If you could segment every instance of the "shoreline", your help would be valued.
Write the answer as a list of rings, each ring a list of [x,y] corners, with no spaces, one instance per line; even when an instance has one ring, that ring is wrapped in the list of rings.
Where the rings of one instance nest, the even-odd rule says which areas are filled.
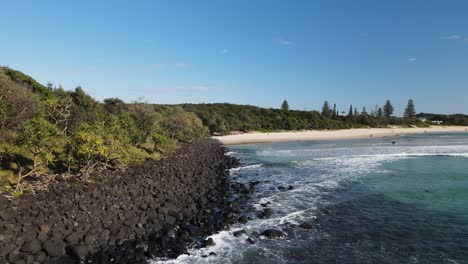
[[[186,253],[188,248],[194,246],[199,248],[212,246],[213,242],[205,238],[240,221],[243,204],[249,199],[250,189],[242,184],[232,181],[228,170],[239,165],[238,159],[225,155],[226,149],[217,141],[210,139],[192,143],[180,149],[169,157],[161,160],[149,160],[140,165],[132,167],[122,173],[117,173],[114,178],[103,184],[84,184],[78,188],[73,180],[52,184],[50,189],[33,195],[25,195],[9,200],[0,195],[0,263],[106,263],[115,262],[148,263],[155,258],[171,259]]]
[[[352,139],[378,138],[398,136],[404,134],[445,133],[468,132],[468,126],[431,126],[433,127],[421,128],[402,128],[398,127],[392,128],[359,128],[335,130],[318,130],[296,131],[274,132],[268,132],[264,133],[260,132],[252,132],[234,135],[218,136],[211,137],[226,145],[250,144],[259,143],[271,143],[278,142],[301,141],[343,140]]]

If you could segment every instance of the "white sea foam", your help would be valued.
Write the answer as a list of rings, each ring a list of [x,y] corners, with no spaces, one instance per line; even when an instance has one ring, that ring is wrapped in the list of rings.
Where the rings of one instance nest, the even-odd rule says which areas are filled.
[[[248,165],[234,168],[230,169],[231,172],[235,172],[249,170],[255,169],[259,168],[263,166],[263,164],[251,164],[253,165]]]
[[[262,256],[271,259],[281,259],[278,249],[287,246],[288,241],[275,241],[271,246],[267,240],[259,239],[256,244],[251,245],[245,241],[246,236],[234,237],[231,233],[236,230],[245,229],[249,235],[254,231],[260,232],[269,228],[280,228],[284,224],[299,224],[310,221],[315,218],[317,209],[334,201],[326,198],[337,194],[336,190],[346,182],[353,181],[370,173],[392,173],[387,164],[404,159],[411,159],[419,157],[439,157],[468,158],[468,145],[464,142],[460,142],[455,145],[436,145],[442,142],[430,142],[431,145],[414,145],[408,144],[393,146],[389,143],[381,143],[347,147],[341,146],[320,146],[316,148],[307,146],[303,149],[296,147],[289,149],[277,149],[284,146],[254,149],[259,159],[254,156],[248,156],[246,161],[253,164],[231,169],[241,181],[246,182],[260,180],[261,184],[256,185],[256,191],[253,197],[253,206],[259,212],[265,208],[261,204],[268,203],[268,208],[273,209],[273,215],[266,219],[254,219],[244,225],[236,224],[231,230],[219,232],[211,237],[217,245],[207,248],[189,250],[189,255],[183,255],[174,260],[161,261],[152,263],[221,263],[225,264],[234,263],[241,263],[246,255],[253,254],[257,251],[262,251]],[[276,188],[280,186],[286,186],[293,185],[294,189],[287,191],[281,191]],[[241,156],[242,152],[238,152],[234,149],[226,154],[231,155]],[[294,164],[294,166],[276,166],[284,163]],[[205,257],[213,252],[217,255]],[[258,176],[250,172],[258,172]]]

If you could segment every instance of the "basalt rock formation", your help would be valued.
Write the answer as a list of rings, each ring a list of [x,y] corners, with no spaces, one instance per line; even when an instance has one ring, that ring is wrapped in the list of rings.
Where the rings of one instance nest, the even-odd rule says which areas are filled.
[[[229,180],[229,168],[239,165],[237,160],[225,155],[225,149],[215,140],[203,140],[184,147],[170,157],[159,161],[149,160],[142,164],[113,175],[112,179],[102,184],[86,184],[79,186],[74,182],[61,182],[51,186],[48,191],[44,191],[34,195],[24,195],[11,201],[0,197],[0,263],[144,263],[150,258],[160,257],[173,258],[185,252],[188,247],[199,247],[210,246],[210,241],[204,240],[207,235],[226,228],[239,220],[242,206],[252,189]]]

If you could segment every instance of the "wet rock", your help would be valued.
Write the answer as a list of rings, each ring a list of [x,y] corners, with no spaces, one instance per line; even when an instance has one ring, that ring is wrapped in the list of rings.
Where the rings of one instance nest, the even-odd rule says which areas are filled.
[[[260,212],[259,217],[262,218],[262,219],[271,217],[273,214],[273,210],[270,208],[266,208],[264,209]]]
[[[239,231],[234,231],[233,234],[234,237],[238,237],[244,235],[242,234],[246,234],[246,231],[244,230],[237,230]]]
[[[280,230],[273,229],[269,229],[264,231],[260,234],[264,237],[270,239],[282,239],[287,237],[287,234]]]
[[[309,223],[306,222],[299,225],[299,227],[303,229],[310,230],[308,229],[313,229],[313,226]]]
[[[238,218],[238,222],[244,224],[245,224],[249,221],[248,220],[247,216],[242,216]]]
[[[203,241],[203,243],[202,247],[208,247],[216,245],[216,244],[212,238],[207,238],[207,239]]]
[[[249,238],[246,239],[246,242],[250,244],[255,244],[256,242],[256,241],[249,237]]]

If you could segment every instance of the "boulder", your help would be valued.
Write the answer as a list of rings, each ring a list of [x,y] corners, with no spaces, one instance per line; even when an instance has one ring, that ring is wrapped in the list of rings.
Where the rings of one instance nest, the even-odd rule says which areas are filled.
[[[40,241],[35,239],[30,241],[29,241],[24,244],[22,248],[22,251],[26,253],[33,254],[37,253],[38,252],[42,249],[42,245]]]
[[[268,239],[283,239],[287,237],[287,234],[280,230],[274,229],[268,229],[261,233],[262,236]]]

